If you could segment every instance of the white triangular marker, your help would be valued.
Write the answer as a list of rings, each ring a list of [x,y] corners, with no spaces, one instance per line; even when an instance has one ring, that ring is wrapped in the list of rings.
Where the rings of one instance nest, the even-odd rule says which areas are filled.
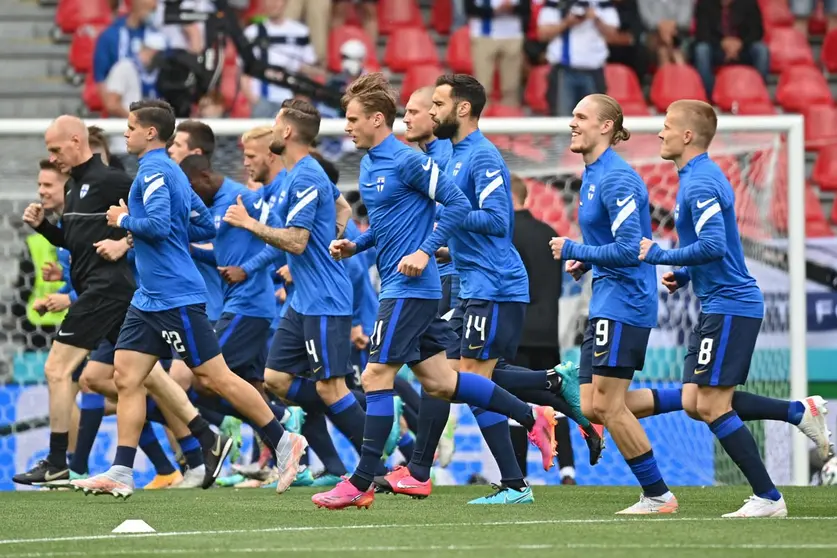
[[[120,534],[143,533],[152,533],[156,532],[155,530],[142,520],[137,520],[134,519],[125,521],[112,531],[112,533]]]

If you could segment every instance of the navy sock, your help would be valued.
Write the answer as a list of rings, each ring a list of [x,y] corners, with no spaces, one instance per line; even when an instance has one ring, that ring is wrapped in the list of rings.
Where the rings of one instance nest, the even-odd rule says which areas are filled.
[[[89,456],[96,438],[104,415],[105,397],[99,394],[91,393],[81,393],[79,425],[75,451],[70,460],[70,469],[74,472],[80,474],[88,473]]]
[[[365,413],[367,404],[366,400],[366,396],[364,392],[360,390],[351,390],[359,404]]]
[[[480,428],[482,434],[499,468],[503,485],[516,490],[521,490],[526,486],[524,481],[522,472],[518,464],[510,436],[510,430],[507,417],[475,407],[470,408]]]
[[[50,432],[49,453],[47,460],[53,465],[63,470],[63,469],[67,467],[67,450],[69,443],[69,437],[68,432],[56,433],[58,432]]]
[[[454,399],[474,406],[501,414],[514,420],[530,431],[534,426],[535,420],[531,408],[527,404],[513,396],[507,391],[488,379],[473,373],[459,372],[457,380],[457,384],[454,395]]]
[[[204,464],[203,457],[200,444],[195,437],[190,435],[177,440],[187,464],[190,469],[196,469]]]
[[[395,393],[402,399],[403,405],[402,415],[407,423],[409,429],[413,432],[417,432],[418,426],[418,414],[421,401],[421,396],[411,384],[402,377],[396,376],[394,384]]]
[[[737,414],[734,409],[718,418],[709,425],[710,429],[719,441],[726,452],[733,460],[745,476],[753,489],[753,493],[759,497],[777,501],[781,496],[772,481],[761,458],[758,447],[751,433]]]
[[[412,476],[418,481],[425,482],[430,478],[430,473],[438,443],[444,431],[450,412],[450,402],[433,397],[422,390],[418,416],[418,427],[416,431],[416,437],[413,454],[408,467]]]
[[[121,466],[133,469],[136,452],[136,448],[125,446],[117,446],[113,466]]]
[[[675,389],[651,389],[654,401],[654,406],[653,415],[664,414],[682,410],[682,389],[679,388]]]
[[[415,445],[415,440],[413,436],[410,432],[406,432],[401,438],[398,443],[398,448],[404,458],[409,462],[411,459],[414,451]]]
[[[367,409],[362,448],[360,459],[356,469],[350,480],[353,485],[359,490],[364,491],[368,490],[380,465],[384,447],[391,431],[394,418],[394,389],[382,390],[367,392]]]
[[[343,435],[347,437],[359,454],[363,443],[364,427],[366,416],[363,410],[357,401],[354,394],[350,392],[336,403],[329,406],[328,417],[334,425]]]
[[[154,422],[165,426],[168,423],[157,405],[155,400],[149,396],[146,399],[146,421],[150,422]]]
[[[146,422],[141,432],[139,442],[139,446],[149,459],[154,467],[158,475],[170,475],[176,471],[165,453],[150,423]],[[127,466],[133,467],[133,457],[130,465]]]
[[[285,433],[283,426],[274,418],[268,423],[260,428],[264,440],[274,451]]]
[[[805,408],[803,402],[776,399],[762,396],[743,391],[737,391],[733,394],[732,407],[742,421],[761,420],[771,420],[785,422],[798,425],[804,416]]]
[[[260,456],[260,449],[258,441],[260,436],[254,432],[253,437],[253,443],[251,453],[251,462],[256,464],[259,460]]]
[[[295,377],[287,393],[287,399],[295,402],[307,412],[313,413],[320,412],[326,414],[328,413],[328,408],[322,400],[316,390],[316,384],[315,382]]]
[[[198,415],[187,425],[191,433],[199,442],[203,450],[208,451],[212,451],[216,438],[216,434],[212,431],[208,422],[200,415]]]
[[[547,371],[543,370],[535,371],[530,369],[512,365],[503,361],[499,361],[496,366],[492,374],[492,380],[498,385],[509,391],[513,391],[516,389],[547,389],[548,383]]]
[[[658,497],[666,494],[669,490],[662,477],[652,450],[634,458],[625,460],[632,472],[639,482],[643,489],[643,492],[646,497]]]

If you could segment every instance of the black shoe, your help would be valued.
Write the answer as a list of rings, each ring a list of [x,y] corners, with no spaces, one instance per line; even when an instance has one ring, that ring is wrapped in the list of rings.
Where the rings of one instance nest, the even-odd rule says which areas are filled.
[[[217,435],[215,442],[209,451],[204,448],[203,454],[205,469],[205,475],[202,488],[207,489],[211,487],[220,473],[225,460],[232,448],[233,442],[232,438],[222,435]]]
[[[582,431],[589,450],[589,462],[592,467],[599,462],[602,453],[605,448],[605,442],[603,437],[601,437],[591,424],[591,425],[586,428],[582,427]]]
[[[36,485],[58,481],[69,481],[69,469],[67,466],[61,467],[57,467],[47,460],[41,460],[30,471],[13,476],[13,482],[24,485]]]

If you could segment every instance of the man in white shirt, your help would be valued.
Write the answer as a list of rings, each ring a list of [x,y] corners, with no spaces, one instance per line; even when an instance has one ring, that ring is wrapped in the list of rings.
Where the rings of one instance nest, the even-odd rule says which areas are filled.
[[[254,46],[254,55],[271,66],[276,66],[291,72],[314,73],[314,66],[317,62],[316,54],[311,43],[308,27],[302,23],[285,17],[286,0],[264,0],[263,5],[267,18],[263,23],[253,24],[245,29],[245,35]],[[241,90],[251,105],[253,118],[274,118],[280,109],[282,102],[294,96],[293,92],[286,88],[243,75],[241,81]]]
[[[129,108],[132,103],[144,99],[157,97],[156,86],[158,71],[152,67],[155,56],[160,52],[165,51],[167,46],[164,36],[160,32],[146,30],[142,46],[136,58],[123,58],[112,67],[104,83],[104,92],[103,101],[104,107],[110,117],[117,118],[127,118],[129,114]]]
[[[491,98],[493,92],[495,68],[499,69],[500,79],[501,101],[503,105],[517,107],[520,103],[523,58],[524,25],[528,25],[528,21],[531,13],[531,0],[465,0],[465,11],[469,19],[473,68],[473,75],[482,84],[486,91],[487,98]]]
[[[606,38],[617,31],[619,24],[618,12],[611,2],[602,0],[580,0],[569,3],[564,2],[560,7],[557,0],[548,0],[538,15],[538,35],[540,40],[549,42],[546,54],[547,61],[552,65],[548,98],[551,114],[559,116],[571,116],[575,106],[581,99],[590,94],[606,92],[604,67],[609,54]]]

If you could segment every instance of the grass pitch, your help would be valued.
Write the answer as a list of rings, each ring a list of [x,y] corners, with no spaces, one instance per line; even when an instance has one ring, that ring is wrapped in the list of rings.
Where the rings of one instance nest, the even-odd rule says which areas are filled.
[[[789,519],[740,520],[720,519],[720,514],[736,510],[750,493],[744,487],[676,488],[681,507],[679,515],[660,518],[621,519],[613,513],[637,501],[638,488],[590,487],[535,487],[535,505],[469,506],[467,500],[489,493],[490,487],[441,487],[423,501],[380,494],[370,510],[319,511],[309,500],[313,490],[296,488],[281,496],[268,489],[235,490],[227,489],[138,492],[127,501],[63,492],[24,492],[0,494],[0,555],[22,558],[100,556],[129,557],[168,556],[206,558],[216,556],[297,554],[303,556],[363,557],[388,554],[394,556],[585,557],[669,557],[721,558],[787,556],[789,550],[837,550],[837,488],[786,488],[783,492],[789,506]],[[115,535],[110,532],[126,519],[142,519],[157,531],[146,535]]]

